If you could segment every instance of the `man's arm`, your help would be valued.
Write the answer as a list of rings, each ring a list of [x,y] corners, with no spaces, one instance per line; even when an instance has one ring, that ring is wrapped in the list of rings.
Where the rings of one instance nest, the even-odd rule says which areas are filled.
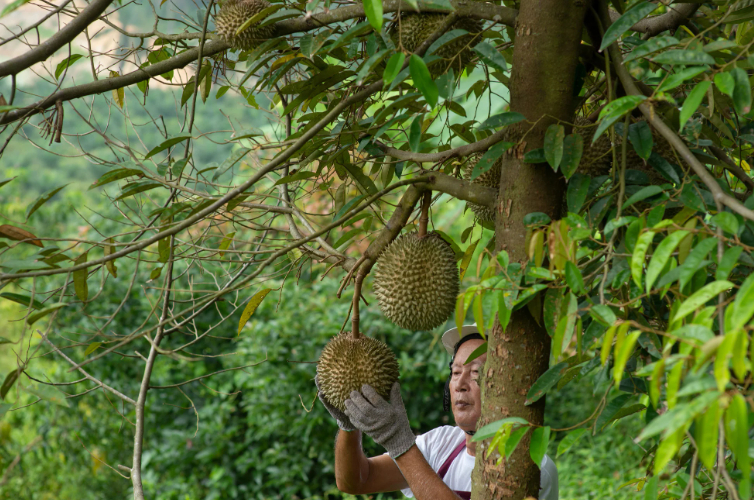
[[[408,451],[396,458],[395,460],[413,493],[417,500],[458,500],[461,498],[453,492],[440,478],[427,462],[418,447],[412,446]]]
[[[388,489],[364,489],[358,493],[372,493],[380,491],[392,491],[409,486],[418,500],[459,500],[458,496],[447,487],[427,462],[422,453],[416,445],[400,394],[400,385],[396,382],[392,388],[389,401],[384,400],[370,385],[364,385],[361,393],[354,391],[346,402],[346,414],[356,428],[369,434],[375,441],[386,449],[390,458],[386,456],[364,459],[367,465],[355,456],[344,453],[343,460],[350,459],[357,464],[352,466],[352,477],[367,472],[366,481],[381,481],[380,475],[386,475],[386,484],[378,486]],[[357,450],[362,457],[361,435],[350,437],[350,446],[343,445],[347,450]],[[398,475],[403,478],[402,485],[397,482]],[[336,444],[336,478],[338,448]]]
[[[385,455],[369,458],[364,454],[361,441],[362,437],[362,432],[357,430],[350,432],[339,430],[335,447],[335,473],[337,486],[340,491],[351,494],[367,494],[400,490],[409,487],[400,470],[389,456]]]

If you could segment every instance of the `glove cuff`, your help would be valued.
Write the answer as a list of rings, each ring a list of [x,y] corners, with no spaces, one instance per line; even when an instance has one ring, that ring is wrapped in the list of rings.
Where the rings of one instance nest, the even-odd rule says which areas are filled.
[[[390,444],[390,448],[387,450],[390,457],[395,460],[400,456],[407,452],[415,443],[416,439],[414,434],[409,430],[409,432],[401,433],[400,436],[391,443]]]
[[[336,422],[339,428],[344,431],[349,432],[356,430],[356,428],[348,419],[344,420],[336,418]]]

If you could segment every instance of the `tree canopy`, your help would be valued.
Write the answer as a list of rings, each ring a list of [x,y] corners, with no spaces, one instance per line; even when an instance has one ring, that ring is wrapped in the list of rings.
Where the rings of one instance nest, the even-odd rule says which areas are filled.
[[[276,341],[275,317],[266,306],[287,282],[337,275],[340,285],[320,290],[339,309],[341,329],[390,338],[401,362],[402,380],[422,373],[408,362],[431,343],[399,341],[396,327],[360,327],[372,269],[385,248],[402,233],[437,225],[444,204],[465,202],[471,215],[446,221],[451,230],[437,232],[455,252],[462,282],[453,320],[461,326],[470,316],[485,333],[488,356],[482,380],[484,411],[475,439],[482,442],[473,477],[473,499],[536,497],[541,459],[554,435],[563,454],[588,432],[594,435],[618,421],[631,421],[645,454],[630,485],[649,498],[751,498],[754,344],[751,340],[754,311],[754,183],[750,170],[753,147],[754,5],[748,0],[696,3],[536,0],[479,2],[468,0],[296,2],[253,0],[142,3],[101,0],[34,4],[18,0],[4,7],[9,33],[0,43],[9,54],[0,65],[0,156],[7,162],[15,144],[26,141],[39,151],[34,168],[42,179],[61,161],[97,169],[99,178],[88,188],[102,203],[71,208],[79,219],[78,234],[58,234],[45,207],[72,188],[56,183],[23,207],[9,207],[0,230],[0,298],[25,307],[21,337],[12,347],[16,363],[0,387],[0,416],[40,402],[59,405],[101,391],[133,440],[128,464],[104,464],[130,480],[133,498],[145,499],[145,484],[168,480],[149,467],[156,449],[172,452],[169,444],[145,439],[151,425],[171,425],[150,415],[160,394],[181,394],[197,410],[182,387],[268,363],[264,355],[235,366],[219,363],[250,330]],[[545,420],[546,395],[586,383],[594,389],[587,418],[554,426]],[[35,367],[49,357],[69,364],[43,381]],[[264,410],[240,404],[235,419],[264,418]],[[281,379],[306,377],[297,366],[277,366]],[[301,324],[322,342],[338,333]],[[14,189],[14,178],[0,179],[0,194]],[[115,362],[127,376],[108,383]],[[251,326],[264,312],[266,327]],[[297,432],[315,432],[309,420]]]

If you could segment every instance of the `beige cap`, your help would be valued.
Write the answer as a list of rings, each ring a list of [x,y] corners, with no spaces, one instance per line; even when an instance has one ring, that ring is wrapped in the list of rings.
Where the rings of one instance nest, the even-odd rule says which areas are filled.
[[[441,340],[443,345],[448,353],[452,356],[455,346],[462,338],[475,333],[480,333],[475,323],[470,325],[464,325],[461,330],[460,335],[458,328],[452,328],[444,333]]]

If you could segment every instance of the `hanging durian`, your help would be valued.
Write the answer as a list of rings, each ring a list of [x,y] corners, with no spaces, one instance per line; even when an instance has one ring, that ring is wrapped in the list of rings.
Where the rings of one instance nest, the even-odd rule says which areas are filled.
[[[434,232],[422,237],[417,233],[411,233],[401,236],[390,244],[377,260],[374,283],[374,289],[380,308],[385,316],[398,326],[411,330],[429,330],[441,325],[450,317],[454,310],[460,283],[459,272],[454,252],[448,243]]]
[[[483,29],[482,23],[475,19],[464,17],[453,23],[448,31],[455,29],[464,29],[470,33],[457,38],[438,49],[433,55],[438,55],[440,59],[430,63],[428,67],[433,77],[443,74],[452,67],[457,77],[469,63],[473,56],[472,49]],[[408,53],[413,53],[430,36],[442,25],[446,18],[446,14],[434,13],[404,13],[392,23],[388,31],[393,42],[398,50],[402,50]]]
[[[246,21],[271,6],[267,0],[225,0],[215,18],[216,29],[219,36],[233,48],[247,50],[255,47],[274,36],[275,30],[274,23],[261,28],[257,25],[250,26],[236,36],[236,31]]]
[[[485,172],[470,182],[498,190],[500,185],[502,161],[499,159]],[[495,218],[495,211],[494,206],[491,207],[468,202],[467,205],[475,215],[477,220],[481,222],[494,222]],[[477,154],[470,157],[463,170],[463,177],[467,180],[471,180],[471,176],[474,168],[483,155]]]
[[[327,401],[341,411],[345,410],[345,401],[352,391],[360,391],[364,384],[369,384],[379,394],[388,400],[392,385],[398,380],[399,372],[397,359],[389,347],[381,341],[361,335],[356,339],[349,333],[340,333],[329,342],[323,350],[317,365],[317,377],[320,389]]]

